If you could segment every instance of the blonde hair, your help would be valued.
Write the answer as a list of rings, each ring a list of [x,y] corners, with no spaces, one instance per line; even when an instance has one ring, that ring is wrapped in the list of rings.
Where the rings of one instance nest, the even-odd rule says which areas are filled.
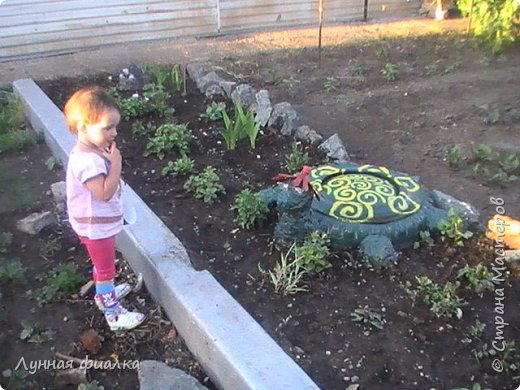
[[[114,109],[119,111],[119,107],[112,97],[105,92],[102,88],[95,86],[83,88],[75,92],[66,102],[64,108],[64,113],[67,124],[70,130],[73,134],[77,134],[78,130],[78,125],[81,121],[86,124],[93,124],[99,121],[101,116],[106,109]]]

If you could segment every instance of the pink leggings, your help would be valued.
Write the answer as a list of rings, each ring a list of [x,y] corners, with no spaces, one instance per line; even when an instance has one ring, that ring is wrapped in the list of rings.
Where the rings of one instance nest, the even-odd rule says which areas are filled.
[[[93,279],[95,282],[112,280],[115,276],[115,238],[114,236],[102,239],[92,240],[83,236],[79,236],[80,241],[84,244],[90,257],[94,267],[93,275]]]

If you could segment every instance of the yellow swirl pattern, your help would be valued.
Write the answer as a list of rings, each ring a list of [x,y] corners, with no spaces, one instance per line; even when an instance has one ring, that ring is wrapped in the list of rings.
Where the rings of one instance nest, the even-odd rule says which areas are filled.
[[[383,219],[412,214],[418,211],[422,206],[408,195],[417,191],[421,188],[411,177],[403,176],[393,176],[391,171],[384,167],[378,167],[371,165],[364,165],[351,170],[342,169],[334,166],[324,166],[313,169],[310,174],[311,184],[316,192],[323,193],[328,199],[329,203],[322,203],[322,208],[330,206],[327,210],[321,210],[336,218],[353,222],[369,222],[378,217]]]

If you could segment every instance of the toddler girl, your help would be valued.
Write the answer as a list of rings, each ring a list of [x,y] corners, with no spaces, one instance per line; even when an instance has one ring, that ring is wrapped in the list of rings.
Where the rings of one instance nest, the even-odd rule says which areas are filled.
[[[97,305],[104,312],[107,323],[112,331],[131,329],[142,323],[145,315],[135,312],[130,312],[120,305],[119,299],[130,292],[131,287],[126,283],[114,287],[115,265],[115,235],[121,231],[123,223],[120,181],[121,169],[121,155],[115,143],[116,128],[120,120],[119,108],[113,99],[98,87],[82,88],[74,93],[65,104],[64,113],[70,131],[77,136],[77,141],[70,154],[66,173],[67,205],[69,220],[73,228],[86,248],[93,264],[93,277],[96,292],[95,299]]]

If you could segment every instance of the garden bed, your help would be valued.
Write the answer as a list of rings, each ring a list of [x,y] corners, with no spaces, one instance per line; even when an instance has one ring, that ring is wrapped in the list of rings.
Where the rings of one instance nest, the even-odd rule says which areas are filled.
[[[413,290],[418,276],[428,277],[442,288],[457,282],[457,274],[465,266],[486,265],[490,271],[495,258],[493,244],[480,234],[457,246],[449,241],[436,240],[433,246],[403,250],[397,265],[377,271],[363,263],[356,250],[333,250],[329,258],[332,266],[318,275],[305,277],[307,290],[293,295],[276,294],[268,277],[259,270],[272,270],[287,248],[274,245],[272,232],[277,217],[272,213],[265,223],[250,230],[238,227],[230,210],[236,195],[244,188],[260,189],[273,184],[271,178],[280,172],[286,172],[285,161],[291,150],[292,140],[267,127],[258,138],[253,150],[245,139],[234,150],[228,150],[219,130],[222,122],[207,122],[199,118],[210,102],[188,81],[187,96],[171,91],[176,123],[188,123],[191,135],[188,157],[195,161],[195,171],[200,172],[209,165],[215,167],[225,191],[211,205],[195,198],[183,188],[187,177],[160,175],[168,161],[180,157],[173,152],[161,160],[155,155],[144,157],[148,137],[132,133],[131,125],[135,120],[123,121],[119,129],[119,144],[124,158],[124,178],[184,244],[196,269],[209,270],[283,348],[323,389],[342,389],[353,383],[368,389],[457,388],[479,383],[495,389],[515,389],[517,371],[513,365],[500,374],[492,368],[491,345],[497,334],[496,315],[500,314],[510,326],[503,328],[506,342],[517,342],[518,313],[510,309],[520,287],[516,272],[510,273],[496,283],[506,297],[504,313],[496,313],[496,292],[488,291],[479,294],[469,289],[468,281],[461,277],[457,294],[465,303],[460,320],[454,316],[436,316],[425,303],[411,300],[405,289]],[[439,123],[428,122],[430,115],[418,115],[412,103],[393,104],[388,96],[387,75],[373,69],[363,76],[370,80],[357,86],[360,79],[349,79],[348,87],[357,88],[359,93],[371,91],[378,101],[356,107],[347,95],[336,92],[336,99],[324,93],[326,88],[334,92],[332,78],[325,88],[323,81],[344,57],[331,50],[325,53],[321,72],[301,53],[278,58],[278,72],[292,65],[292,73],[280,76],[267,86],[278,98],[292,98],[305,109],[309,98],[324,103],[305,112],[308,119],[320,110],[324,129],[330,129],[342,107],[353,115],[342,122],[356,127],[363,135],[353,143],[356,161],[393,164],[390,168],[423,175],[427,184],[438,183],[435,172],[444,172],[443,190],[453,187],[458,193],[466,184],[481,211],[485,208],[484,200],[495,187],[478,190],[483,184],[462,175],[455,177],[456,184],[449,182],[450,170],[439,148],[429,149],[427,169],[422,170],[419,155],[439,138],[434,129]],[[392,42],[395,50],[385,43],[351,48],[361,62],[363,53],[371,53],[363,61],[376,63],[380,58],[391,56],[394,62],[405,63],[412,53],[424,47],[436,47],[442,58],[429,72],[438,78],[464,54],[479,57],[479,51],[430,36],[419,44],[415,40]],[[113,85],[106,74],[88,79],[64,79],[41,83],[43,89],[59,107],[75,88],[94,82],[108,87]],[[251,82],[260,88],[258,64],[264,64],[263,73],[275,60],[264,54],[248,65],[238,61],[223,70],[245,80],[238,70],[251,69]],[[371,112],[379,102],[379,110],[400,110],[396,118],[406,124],[406,131],[399,130],[400,122],[395,122],[395,132],[380,134],[379,129],[388,127],[387,113]],[[426,69],[419,52],[416,62],[409,65],[402,81],[411,91],[417,69]],[[304,144],[313,165],[322,162],[323,157],[316,148]],[[319,73],[322,77],[314,79],[314,89],[296,80],[307,74]],[[443,97],[439,95],[435,111],[447,114],[449,101],[440,106]],[[517,364],[518,356],[514,353],[510,356],[497,355],[503,362]],[[163,123],[165,119],[150,116],[138,119],[144,122]],[[414,98],[430,93],[415,85]],[[367,118],[374,127],[372,132],[360,124]],[[514,192],[507,187],[499,190],[506,197]],[[496,134],[507,134],[507,128],[497,127]],[[517,212],[516,206],[508,202],[508,212]],[[481,71],[480,65],[473,64],[468,71]],[[354,321],[356,312],[368,323]],[[432,78],[421,82],[435,84],[437,79]],[[416,115],[425,121],[415,126]],[[474,137],[475,142],[489,139]],[[385,66],[388,75],[393,67]],[[501,111],[503,122],[508,115]],[[381,113],[380,124],[374,122]],[[450,55],[456,46],[460,51]],[[493,212],[488,204],[486,214]]]
[[[88,369],[85,377],[90,383],[95,381],[106,389],[139,388],[136,360],[159,360],[193,375],[201,381],[208,379],[160,308],[151,298],[144,288],[125,299],[126,306],[146,313],[148,322],[140,328],[118,335],[109,331],[102,315],[94,305],[91,291],[85,296],[78,295],[79,287],[90,278],[91,266],[88,257],[69,227],[64,224],[47,227],[35,236],[18,231],[15,223],[33,212],[54,211],[55,207],[50,192],[50,184],[63,179],[63,172],[57,169],[51,170],[46,167],[51,155],[45,144],[37,144],[18,152],[3,153],[0,158],[2,169],[0,176],[1,190],[0,247],[1,311],[2,331],[0,336],[2,345],[0,356],[3,388],[13,389],[30,388],[59,388],[60,379],[55,382],[55,376],[66,374],[65,368],[78,367],[77,363],[64,359],[62,355],[85,361],[115,364],[115,359],[128,364],[125,369]],[[135,276],[119,254],[117,279],[135,284]],[[93,331],[99,335],[100,344],[95,336],[82,344],[83,334]],[[58,279],[49,276],[57,272],[62,276]],[[82,375],[74,375],[78,380]]]

